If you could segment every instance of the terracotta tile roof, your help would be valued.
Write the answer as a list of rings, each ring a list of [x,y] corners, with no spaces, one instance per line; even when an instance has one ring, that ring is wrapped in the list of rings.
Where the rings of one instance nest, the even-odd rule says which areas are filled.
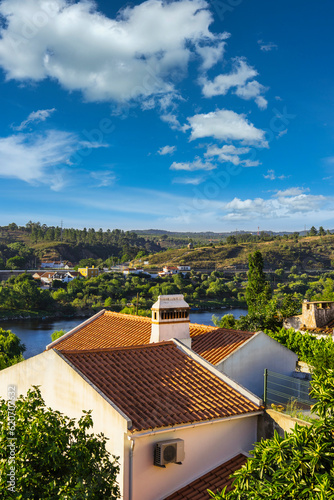
[[[97,315],[73,330],[72,334],[56,342],[52,346],[59,350],[81,350],[141,345],[150,343],[151,327],[151,318],[117,313],[116,312],[102,311],[102,314]],[[205,325],[190,323],[190,335],[193,340],[192,345],[192,349],[213,364],[217,364],[228,355],[236,349],[253,335],[252,333],[235,330],[222,329]]]
[[[254,335],[254,333],[220,328],[212,329],[212,328],[206,332],[196,336],[192,340],[192,349],[198,354],[205,358],[206,360],[215,365],[219,363]]]
[[[233,458],[217,467],[166,498],[163,500],[205,500],[210,498],[207,490],[209,489],[215,493],[222,490],[226,485],[227,491],[231,490],[232,480],[229,476],[238,469],[246,462],[247,458],[245,455],[240,453]]]
[[[111,349],[86,351],[62,351],[62,355],[69,361],[127,415],[132,421],[132,432],[148,429],[222,418],[258,411],[260,407],[240,393],[178,348],[174,342],[168,341],[149,345]]]
[[[135,316],[106,311],[102,314],[86,324],[83,324],[81,328],[75,330],[73,334],[65,338],[54,346],[59,350],[80,350],[140,345],[149,343],[151,332],[151,319],[147,317]]]

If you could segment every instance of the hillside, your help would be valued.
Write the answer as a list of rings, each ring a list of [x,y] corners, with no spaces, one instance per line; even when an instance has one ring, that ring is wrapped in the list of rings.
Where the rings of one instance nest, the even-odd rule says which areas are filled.
[[[248,254],[257,250],[261,251],[266,269],[289,268],[295,264],[299,270],[308,269],[329,269],[334,261],[334,235],[312,237],[275,239],[271,241],[213,245],[197,247],[191,250],[186,247],[179,249],[172,249],[148,256],[150,267],[161,267],[165,265],[189,265],[193,268],[202,269],[219,269],[224,267],[233,266],[244,269],[248,263]],[[132,264],[141,265],[138,260]]]

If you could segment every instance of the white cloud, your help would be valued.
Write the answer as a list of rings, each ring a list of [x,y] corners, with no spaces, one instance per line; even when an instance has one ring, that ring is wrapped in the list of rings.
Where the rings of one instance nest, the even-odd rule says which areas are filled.
[[[188,118],[191,129],[191,140],[206,137],[213,137],[219,140],[229,141],[230,140],[238,140],[245,144],[252,144],[261,147],[268,147],[268,143],[265,139],[265,131],[258,129],[246,119],[245,115],[235,113],[234,111],[222,109],[206,114],[198,114]]]
[[[289,188],[285,190],[278,190],[274,196],[282,198],[285,197],[289,197],[298,196],[304,194],[305,192],[309,192],[309,188],[308,188],[292,187],[294,188]]]
[[[9,79],[36,81],[52,78],[69,91],[80,90],[88,101],[123,101],[174,92],[173,77],[175,81],[186,74],[188,62],[200,46],[206,67],[217,58],[222,50],[220,39],[208,30],[213,18],[204,0],[180,0],[176,2],[165,2],[158,0],[149,0],[133,7],[127,7],[120,11],[116,19],[109,18],[97,11],[97,5],[91,0],[74,2],[67,0],[58,0],[54,3],[43,0],[3,0],[0,5],[0,14],[5,19],[1,29],[0,50],[0,64]],[[215,47],[205,54],[205,45]]]
[[[263,42],[263,40],[258,40],[258,44],[259,44],[261,50],[267,52],[273,50],[273,49],[277,49],[278,47],[275,43],[271,42],[266,42],[268,43]]]
[[[276,179],[275,171],[272,169],[270,169],[268,170],[266,175],[263,175],[263,176],[265,179],[274,180]]]
[[[291,188],[284,191],[279,191],[269,199],[258,198],[242,200],[236,197],[232,201],[225,204],[222,211],[227,212],[222,218],[226,220],[248,220],[271,219],[284,218],[312,213],[319,211],[326,204],[331,202],[330,198],[320,195],[305,194],[301,188]]]
[[[263,175],[263,177],[266,179],[273,180],[280,179],[278,180],[283,180],[291,176],[279,175],[278,177],[275,172],[275,170],[271,169],[270,169],[266,172],[268,173]]]
[[[242,147],[238,148],[233,145],[225,145],[222,147],[214,146],[210,145],[207,149],[205,156],[208,157],[217,157],[218,160],[223,163],[227,162],[231,162],[235,165],[239,165],[242,161],[239,156],[249,153],[250,148],[246,147]]]
[[[222,59],[225,51],[226,42],[219,41],[216,45],[209,46],[207,45],[198,45],[196,48],[197,53],[200,55],[203,61],[201,67],[202,70],[205,71],[213,67],[218,61]],[[231,34],[225,32],[219,36],[221,40],[225,40],[229,38]]]
[[[161,120],[165,122],[174,130],[186,131],[186,130],[190,127],[186,125],[182,126],[179,121],[176,115],[172,113],[167,113],[160,116]]]
[[[64,166],[74,163],[69,159],[74,156],[78,150],[85,148],[94,148],[98,145],[88,143],[87,141],[81,142],[75,134],[53,130],[50,130],[45,133],[37,135],[33,134],[18,134],[3,138],[0,138],[0,177],[15,178],[30,183],[42,183],[47,184],[54,190],[58,190],[66,183],[65,176],[66,170]]]
[[[95,187],[106,187],[114,183],[114,182],[116,178],[115,174],[112,171],[108,170],[98,170],[100,171],[95,171],[90,173],[90,176],[94,179],[98,181],[98,183]]]
[[[26,127],[32,123],[38,123],[46,120],[55,110],[57,109],[53,108],[52,109],[40,110],[32,112],[28,115],[27,119],[22,122],[19,126],[15,127],[13,127],[14,130],[21,131],[26,128]]]
[[[173,179],[173,183],[176,183],[188,185],[197,185],[201,184],[204,180],[204,178],[202,177],[196,177],[194,178],[177,178]]]
[[[158,150],[158,154],[161,155],[172,155],[176,150],[176,146],[172,146],[166,145],[167,146],[162,147]]]
[[[202,92],[205,97],[211,97],[219,95],[226,95],[231,88],[235,88],[235,94],[241,98],[247,100],[254,99],[260,109],[265,109],[267,106],[267,101],[261,94],[267,90],[264,86],[254,79],[259,74],[253,67],[249,66],[243,58],[235,58],[232,72],[216,76],[213,81],[209,81],[206,77],[200,77],[199,82],[202,86]]]
[[[179,162],[181,163],[175,162],[174,161],[170,167],[170,170],[181,171],[194,171],[201,170],[210,171],[216,168],[216,166],[210,162],[208,161],[203,162],[200,158],[196,157],[194,161],[192,162]]]

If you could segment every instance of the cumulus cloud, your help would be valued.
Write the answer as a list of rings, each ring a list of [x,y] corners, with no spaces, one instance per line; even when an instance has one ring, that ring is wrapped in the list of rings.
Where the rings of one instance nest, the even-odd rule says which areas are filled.
[[[329,203],[330,199],[322,195],[316,195],[306,194],[305,190],[298,188],[291,188],[284,191],[279,191],[268,199],[259,198],[242,200],[236,197],[232,201],[225,204],[222,211],[226,212],[222,219],[229,220],[245,220],[282,218],[311,213],[318,211],[323,207],[325,203]]]
[[[32,123],[37,123],[45,121],[55,110],[57,109],[53,108],[52,109],[40,110],[31,112],[27,118],[27,119],[22,122],[19,126],[15,127],[13,127],[14,130],[21,131],[26,128],[26,127]]]
[[[238,114],[230,110],[223,109],[205,114],[198,114],[188,118],[191,130],[191,140],[193,140],[205,137],[213,137],[216,139],[225,141],[234,140],[241,141],[245,144],[252,144],[261,147],[268,147],[268,143],[265,139],[265,133],[262,129],[257,129],[253,124],[249,122],[243,114]]]
[[[233,145],[224,145],[223,147],[219,147],[215,145],[210,145],[207,149],[205,156],[208,157],[216,157],[221,163],[230,162],[235,165],[239,165],[244,160],[241,160],[240,156],[249,153],[250,148],[246,147],[236,147]]]
[[[201,57],[203,61],[201,67],[202,70],[205,71],[213,67],[218,61],[222,59],[225,51],[226,42],[222,41],[218,41],[216,44],[211,46],[207,45],[197,45],[196,50]],[[220,40],[225,40],[229,38],[230,34],[224,31],[219,37]]]
[[[158,150],[158,154],[161,155],[172,155],[176,150],[176,146],[172,146],[166,145],[167,146],[162,147]]]
[[[216,168],[216,166],[210,162],[208,161],[203,162],[199,157],[196,157],[194,161],[192,162],[173,162],[171,166],[170,165],[170,170],[181,171],[194,171],[201,170],[210,171]]]
[[[4,20],[0,33],[0,64],[9,79],[36,81],[52,78],[69,91],[77,90],[82,92],[87,101],[126,101],[174,92],[174,82],[185,76],[189,59],[199,50],[206,68],[220,57],[223,48],[222,42],[208,30],[213,18],[204,0],[180,0],[176,2],[164,2],[160,0],[148,0],[138,5],[125,7],[114,20],[97,11],[97,5],[91,0],[80,1],[58,0],[54,3],[43,0],[3,0],[0,5],[0,14]],[[214,49],[205,51],[207,45]]]
[[[15,178],[32,184],[41,183],[47,184],[54,190],[58,190],[66,183],[64,167],[72,163],[70,158],[75,155],[78,150],[85,148],[90,148],[96,146],[86,142],[83,144],[75,134],[53,130],[50,130],[43,134],[26,134],[22,133],[3,138],[0,138],[0,177]]]
[[[247,100],[254,99],[260,109],[265,109],[267,106],[267,101],[262,95],[267,89],[257,81],[253,79],[259,74],[253,67],[249,66],[243,58],[237,58],[234,62],[233,70],[229,73],[221,74],[215,77],[213,81],[209,81],[206,77],[200,77],[199,82],[202,86],[202,92],[205,97],[211,97],[219,95],[226,95],[231,88],[235,88],[234,93],[243,99]]]

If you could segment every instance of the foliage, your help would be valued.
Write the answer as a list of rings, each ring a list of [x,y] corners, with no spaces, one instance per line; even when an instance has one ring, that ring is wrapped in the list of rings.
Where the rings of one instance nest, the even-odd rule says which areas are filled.
[[[57,331],[54,331],[51,336],[51,338],[52,342],[63,336],[66,332],[65,330],[61,330]]]
[[[257,314],[260,309],[269,301],[271,294],[270,286],[265,277],[263,270],[263,260],[261,252],[257,250],[254,253],[249,255],[249,262],[248,281],[245,295],[249,314]]]
[[[243,467],[232,475],[234,479],[233,488],[230,492],[224,491],[216,494],[209,492],[210,496],[216,500],[222,499],[237,500],[259,500],[267,498],[274,500],[327,500],[334,499],[334,476],[333,471],[334,449],[334,370],[330,370],[325,374],[319,374],[315,376],[312,385],[311,396],[319,401],[314,405],[313,411],[318,414],[319,420],[314,419],[309,426],[300,426],[296,424],[292,432],[281,437],[275,432],[273,439],[263,440],[256,444],[251,456]]]
[[[115,499],[119,498],[119,490],[116,481],[116,476],[119,471],[118,463],[115,457],[111,458],[109,453],[106,449],[106,439],[102,434],[96,435],[87,433],[93,425],[91,412],[83,411],[83,415],[77,422],[65,416],[59,412],[46,407],[38,387],[34,387],[33,390],[29,390],[26,397],[21,395],[13,404],[0,398],[0,419],[3,424],[0,436],[0,468],[1,472],[0,481],[1,498],[14,498],[8,487],[7,480],[11,467],[15,467],[15,490],[20,494],[18,498],[33,499],[69,499],[73,500],[110,498]],[[10,450],[9,443],[13,445],[15,450],[15,461],[10,461]],[[14,430],[9,417],[15,410],[15,425]],[[14,434],[16,441],[9,441]]]
[[[24,360],[22,355],[26,349],[25,345],[21,341],[11,330],[5,330],[0,327],[0,370],[10,366]]]
[[[265,331],[268,335],[276,340],[297,354],[300,360],[305,362],[314,367],[315,371],[320,372],[325,372],[329,369],[334,369],[334,343],[331,337],[323,338],[319,339],[314,336],[307,333],[303,333],[290,329],[281,328],[280,330],[275,332],[268,330]]]

